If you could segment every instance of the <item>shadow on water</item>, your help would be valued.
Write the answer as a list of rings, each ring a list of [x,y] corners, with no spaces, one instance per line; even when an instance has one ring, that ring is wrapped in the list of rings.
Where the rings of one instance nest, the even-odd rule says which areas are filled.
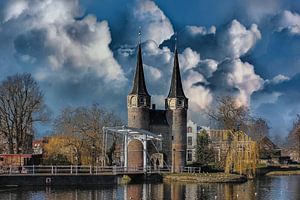
[[[67,199],[82,200],[92,200],[99,199],[118,200],[129,199],[138,200],[142,199],[153,200],[202,200],[217,199],[232,200],[236,199],[251,200],[258,199],[267,200],[280,199],[285,200],[300,199],[300,176],[281,176],[277,177],[260,177],[252,181],[241,184],[192,184],[170,183],[161,183],[135,184],[108,186],[69,187],[20,187],[9,190],[2,190],[0,193],[0,200],[63,200]]]

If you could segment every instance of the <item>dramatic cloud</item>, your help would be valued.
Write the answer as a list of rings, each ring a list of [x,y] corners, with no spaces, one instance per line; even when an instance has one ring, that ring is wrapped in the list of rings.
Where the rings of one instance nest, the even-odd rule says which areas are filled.
[[[234,59],[242,56],[249,52],[261,38],[261,34],[256,24],[252,24],[249,29],[248,29],[237,20],[233,20],[232,22],[218,29],[212,25],[208,30],[204,27],[195,27],[186,26],[182,31],[178,33],[178,46],[181,48],[186,48],[190,47],[194,51],[200,52],[203,58],[212,59],[216,60],[221,61],[225,59],[230,58]],[[172,46],[174,35],[171,39],[163,43],[163,46]]]
[[[17,63],[10,63],[15,66],[7,73],[14,73],[20,69],[31,72],[44,88],[48,100],[52,107],[56,108],[60,106],[64,106],[66,98],[71,105],[72,104],[103,101],[106,92],[113,95],[111,91],[118,93],[127,81],[122,68],[114,58],[109,46],[111,39],[109,28],[106,21],[98,22],[94,15],[88,15],[77,20],[82,14],[77,0],[58,0],[40,1],[36,0],[28,1],[19,1],[9,1],[5,6],[2,22],[0,36],[10,39],[4,43],[11,48],[10,52],[4,52],[16,58]],[[103,99],[96,99],[102,96]]]
[[[298,87],[300,83],[300,74],[296,74],[296,75],[290,78],[285,77],[281,76],[274,77],[273,81],[266,82],[264,89],[255,93],[252,97],[253,104],[252,108],[253,112],[259,116],[265,117],[270,123],[272,129],[272,133],[282,135],[290,130],[294,120],[297,114],[299,114],[300,110],[299,100],[300,96],[299,89]]]
[[[247,31],[246,27],[236,20],[233,20],[228,27],[220,33],[218,38],[219,42],[223,48],[223,49],[225,56],[227,56],[231,58],[238,58],[247,53],[256,43],[261,37],[261,35],[256,24],[252,24],[250,28]]]
[[[285,31],[285,30],[292,34],[300,34],[300,16],[298,13],[294,13],[288,10],[284,10],[284,11],[279,14],[279,15],[275,17],[276,24],[278,31]]]
[[[166,3],[144,0],[122,1],[122,6],[112,1],[103,6],[103,2],[72,0],[16,0],[12,1],[4,0],[0,8],[0,55],[1,79],[16,72],[31,72],[39,82],[45,93],[47,103],[55,112],[66,105],[82,105],[97,103],[115,110],[126,120],[126,95],[130,89],[136,63],[136,46],[138,42],[138,33],[141,29],[141,39],[146,82],[153,101],[160,108],[164,108],[164,101],[169,91],[173,62],[176,32],[183,86],[189,99],[190,117],[200,125],[208,125],[203,111],[214,104],[216,97],[222,95],[235,96],[240,104],[251,106],[252,112],[269,120],[273,128],[271,132],[287,132],[293,118],[300,110],[298,104],[300,97],[298,89],[295,85],[299,85],[298,77],[300,61],[299,47],[300,43],[300,7],[293,1],[267,0],[263,2],[258,0],[244,1],[230,0],[222,5],[208,5],[209,9],[198,9],[206,5],[198,1],[192,1],[188,4],[173,4],[166,7]],[[90,5],[86,10],[82,5]],[[176,12],[165,9],[177,9]]]
[[[4,22],[7,22],[8,20],[16,18],[21,14],[27,9],[28,9],[28,2],[23,0],[17,0],[12,4],[7,4],[5,9],[4,10]]]
[[[247,0],[241,1],[237,0],[235,1],[236,5],[237,13],[242,20],[253,23],[253,22],[257,23],[261,23],[269,17],[272,16],[278,12],[283,6],[283,1],[277,0],[263,0],[265,1],[257,0]]]
[[[212,93],[210,92],[209,88],[197,83],[204,83],[207,81],[206,80],[201,74],[191,70],[187,74],[184,78],[183,84],[185,91],[187,97],[188,95],[190,108],[193,116],[194,114],[194,117],[196,112],[197,114],[197,111],[202,111],[209,107],[213,99]]]
[[[133,7],[128,14],[127,18],[128,22],[126,25],[126,30],[124,40],[124,42],[131,45],[137,43],[138,39],[137,39],[139,28],[141,29],[142,37],[143,41],[151,40],[155,41],[157,45],[161,44],[164,40],[169,39],[174,32],[172,25],[169,20],[156,4],[152,1],[148,0],[142,0],[137,2]]]
[[[281,74],[278,75],[274,77],[274,78],[270,80],[266,80],[266,83],[269,84],[278,84],[282,82],[290,80],[290,78]]]
[[[251,97],[252,93],[260,89],[263,84],[263,80],[259,76],[255,74],[253,65],[248,63],[244,63],[239,59],[235,59],[233,60],[227,60],[223,62],[219,65],[217,70],[209,80],[213,85],[217,93],[221,95],[232,95],[236,96],[239,105],[249,105],[250,95]]]

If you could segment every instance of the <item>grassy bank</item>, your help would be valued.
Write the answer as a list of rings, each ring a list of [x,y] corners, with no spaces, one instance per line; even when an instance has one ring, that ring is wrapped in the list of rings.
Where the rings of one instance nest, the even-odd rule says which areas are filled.
[[[244,176],[235,174],[217,173],[182,173],[180,174],[167,174],[163,175],[163,181],[168,182],[175,182],[194,183],[239,183],[246,182],[247,178]]]
[[[275,171],[269,172],[265,175],[270,176],[285,176],[296,175],[300,175],[300,171],[298,168],[298,170],[282,171]]]
[[[272,166],[258,167],[256,171],[257,175],[275,176],[293,175],[300,175],[300,170],[299,165],[274,165],[276,166]]]

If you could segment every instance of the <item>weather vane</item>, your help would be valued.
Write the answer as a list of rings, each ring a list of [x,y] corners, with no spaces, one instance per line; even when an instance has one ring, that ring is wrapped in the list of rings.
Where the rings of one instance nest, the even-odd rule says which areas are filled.
[[[174,35],[175,39],[174,37],[175,43],[175,51],[177,48],[177,32],[175,32]]]
[[[139,44],[141,44],[141,26],[139,26],[138,36],[139,40]]]

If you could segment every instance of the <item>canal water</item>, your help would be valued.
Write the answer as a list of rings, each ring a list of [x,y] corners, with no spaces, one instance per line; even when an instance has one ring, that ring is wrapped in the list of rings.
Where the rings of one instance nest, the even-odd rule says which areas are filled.
[[[165,183],[157,184],[134,184],[113,186],[95,187],[72,187],[59,188],[51,187],[38,187],[30,188],[24,187],[0,192],[0,200],[93,200],[97,199],[110,200],[136,199],[159,200],[213,200],[217,199],[232,200],[234,199],[249,200],[259,199],[264,200],[300,200],[300,176],[280,176],[276,177],[261,177],[251,181],[241,184],[181,184],[175,183],[169,184]]]

